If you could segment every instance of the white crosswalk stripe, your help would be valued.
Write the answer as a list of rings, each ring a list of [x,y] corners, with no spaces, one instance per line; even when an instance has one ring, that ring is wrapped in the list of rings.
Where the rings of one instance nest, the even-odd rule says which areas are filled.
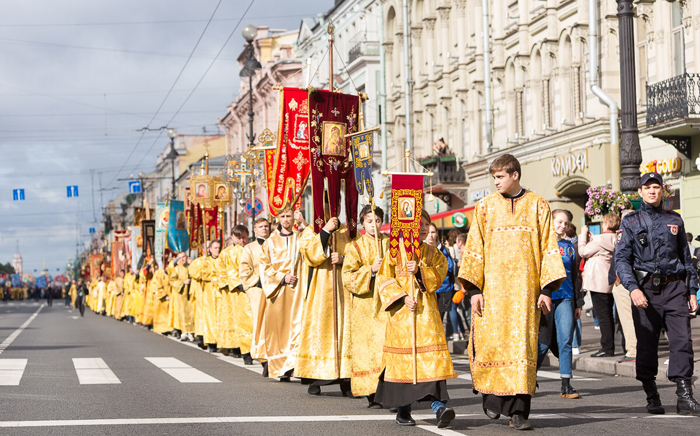
[[[182,383],[220,383],[219,380],[197,369],[192,367],[181,361],[172,357],[148,357],[144,358],[177,380]]]
[[[121,384],[121,382],[118,378],[108,366],[102,358],[72,358],[73,362],[80,384]]]
[[[29,359],[0,359],[0,386],[15,386],[19,385]]]

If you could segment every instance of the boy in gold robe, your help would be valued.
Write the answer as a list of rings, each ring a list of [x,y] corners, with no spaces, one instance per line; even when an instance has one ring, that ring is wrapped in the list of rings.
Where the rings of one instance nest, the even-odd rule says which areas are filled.
[[[279,226],[261,246],[260,267],[260,283],[266,298],[264,309],[264,330],[262,331],[267,374],[271,378],[279,377],[281,381],[288,381],[295,370],[300,338],[303,294],[297,265],[299,264],[298,235],[294,230],[294,221],[291,205],[278,212]]]
[[[183,252],[177,254],[176,258],[175,265],[170,276],[171,298],[177,300],[178,320],[178,325],[180,332],[180,337],[181,341],[194,341],[194,317],[193,308],[189,297],[191,280],[189,277],[187,266],[188,256]]]
[[[208,251],[211,256],[204,257],[197,259],[190,264],[190,276],[199,280],[201,287],[201,297],[197,295],[197,304],[201,310],[200,315],[201,315],[200,326],[197,325],[197,319],[195,319],[195,328],[198,334],[202,335],[201,347],[206,346],[211,354],[217,350],[217,309],[218,279],[215,266],[216,260],[219,256],[221,247],[221,241],[217,239],[211,242]]]
[[[373,213],[371,205],[366,205],[360,213],[360,221],[366,233],[346,247],[342,273],[342,279],[345,289],[352,294],[350,306],[351,317],[352,361],[351,391],[354,397],[367,396],[370,408],[382,406],[373,400],[382,367],[383,350],[387,320],[386,312],[382,310],[381,298],[378,292],[376,277],[384,256],[388,249],[388,238],[379,232],[384,216],[383,211],[377,207]]]
[[[237,358],[243,357],[246,365],[253,364],[250,353],[253,325],[249,301],[243,289],[239,276],[239,267],[241,254],[248,241],[249,233],[246,227],[239,224],[232,229],[231,234],[232,244],[223,249],[217,260],[216,264],[220,297],[217,308],[218,336],[218,345],[224,355],[231,355]]]
[[[260,260],[263,254],[262,246],[270,233],[270,224],[266,218],[257,218],[254,223],[254,228],[255,240],[244,247],[241,256],[239,267],[239,278],[244,289],[250,304],[253,330],[250,352],[251,358],[265,363],[266,356],[264,340],[264,324],[265,320],[264,316],[266,303],[266,296],[262,289]]]
[[[553,228],[550,207],[542,197],[521,188],[521,165],[513,155],[505,154],[494,160],[489,169],[498,191],[479,201],[474,212],[473,221],[462,257],[459,278],[466,291],[470,293],[472,312],[472,333],[469,345],[469,356],[474,390],[482,392],[484,412],[492,419],[496,419],[502,414],[510,417],[510,426],[518,430],[533,428],[528,421],[532,396],[535,392],[538,351],[538,336],[541,313],[547,314],[551,309],[551,296],[565,278],[566,274]]]
[[[423,243],[420,247],[420,259],[408,261],[405,250],[400,248],[398,258],[385,257],[378,274],[379,290],[383,310],[388,313],[383,360],[383,371],[379,378],[375,400],[387,407],[398,407],[396,422],[404,426],[414,426],[415,422],[411,415],[411,404],[415,401],[430,401],[432,410],[436,415],[438,428],[444,428],[455,418],[455,412],[445,404],[449,397],[445,380],[457,377],[453,367],[435,294],[446,276],[448,267],[447,260],[436,247]],[[421,216],[419,237],[421,241],[426,239],[431,222],[430,215],[423,209]],[[416,359],[414,364],[413,353],[412,324],[415,316],[415,337]],[[413,384],[415,363],[416,383]]]

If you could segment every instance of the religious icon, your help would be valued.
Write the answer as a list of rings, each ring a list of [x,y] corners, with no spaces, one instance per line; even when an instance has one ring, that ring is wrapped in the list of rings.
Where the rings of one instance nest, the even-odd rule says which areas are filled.
[[[359,150],[360,159],[365,159],[369,157],[369,149],[367,143],[364,142],[360,145]]]
[[[184,206],[185,210],[189,210],[191,205],[190,200],[190,189],[192,189],[188,186],[186,187],[184,187]]]
[[[186,221],[185,212],[183,211],[176,211],[176,227],[175,225],[176,230],[185,230],[186,228]]]
[[[323,125],[324,130],[323,133],[323,152],[324,156],[345,156],[345,144],[346,124],[338,122],[324,122]]]
[[[306,132],[307,126],[307,125],[306,121],[300,121],[297,127],[297,129],[295,137],[296,140],[308,140],[308,136]]]
[[[138,235],[136,239],[136,245],[138,248],[142,248],[143,246],[143,237],[140,235]]]
[[[229,201],[228,188],[225,184],[217,184],[216,187],[216,191],[215,200],[225,201]]]
[[[411,197],[403,197],[399,198],[398,219],[401,221],[411,221],[414,219],[415,203],[415,198]]]
[[[200,183],[196,183],[196,197],[199,198],[205,198],[209,196],[208,191],[209,193],[208,187],[208,183],[202,182]]]
[[[163,210],[162,210],[161,214],[158,219],[158,227],[161,228],[167,228],[169,216],[169,209],[165,209]]]

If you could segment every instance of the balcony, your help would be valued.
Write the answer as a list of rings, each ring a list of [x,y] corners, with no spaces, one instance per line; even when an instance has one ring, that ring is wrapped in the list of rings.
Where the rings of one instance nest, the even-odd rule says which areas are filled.
[[[361,56],[378,56],[380,53],[380,46],[378,41],[361,41],[354,45],[349,51],[348,57],[349,61],[348,63],[352,63]]]
[[[419,163],[434,174],[432,178],[428,177],[424,178],[424,186],[430,186],[431,178],[433,186],[458,185],[462,185],[466,184],[466,176],[464,170],[457,160],[456,156],[452,155],[434,156],[427,158],[421,159]]]

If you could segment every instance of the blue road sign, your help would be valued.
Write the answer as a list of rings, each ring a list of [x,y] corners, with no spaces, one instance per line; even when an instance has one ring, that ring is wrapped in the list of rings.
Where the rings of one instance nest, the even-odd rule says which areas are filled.
[[[129,181],[128,186],[129,184],[129,193],[133,194],[137,194],[142,192],[141,186],[141,182],[139,180],[135,181]]]
[[[25,200],[25,194],[24,189],[14,189],[13,192],[13,201],[21,201]]]
[[[66,187],[67,191],[67,197],[78,197],[79,195],[78,186],[76,185],[71,185]]]
[[[94,234],[95,232],[95,228],[89,228],[89,232],[90,234]]]

